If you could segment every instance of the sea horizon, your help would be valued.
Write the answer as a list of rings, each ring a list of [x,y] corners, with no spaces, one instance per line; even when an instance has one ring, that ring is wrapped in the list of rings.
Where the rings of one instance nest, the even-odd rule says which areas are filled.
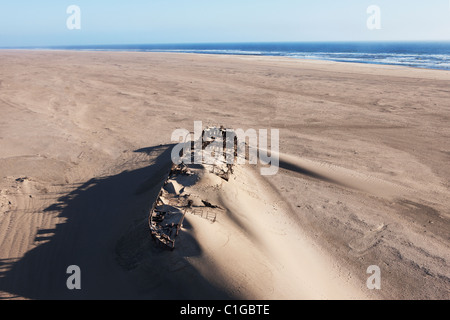
[[[152,52],[167,52],[224,55],[273,56],[300,59],[318,60],[369,64],[392,65],[420,68],[443,70],[450,70],[450,41],[326,41],[308,42],[236,42],[196,43],[136,44],[71,45],[1,47],[0,49],[57,50],[90,51]]]

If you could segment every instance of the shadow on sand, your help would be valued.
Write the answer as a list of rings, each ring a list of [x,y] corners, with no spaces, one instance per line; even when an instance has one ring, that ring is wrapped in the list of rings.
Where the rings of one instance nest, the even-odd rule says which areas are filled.
[[[227,293],[208,282],[193,266],[186,262],[185,256],[196,256],[201,254],[200,245],[186,232],[180,235],[184,244],[172,252],[158,248],[152,241],[148,230],[147,219],[148,209],[156,197],[171,164],[170,155],[172,144],[136,150],[137,154],[157,155],[148,166],[102,178],[89,180],[71,192],[59,198],[58,202],[46,208],[42,214],[54,214],[67,219],[52,229],[43,229],[38,231],[36,237],[36,247],[25,254],[21,259],[0,261],[0,290],[15,296],[33,299],[226,299],[231,298]],[[69,265],[78,265],[81,270],[81,290],[69,290],[65,284],[69,276],[66,272]]]

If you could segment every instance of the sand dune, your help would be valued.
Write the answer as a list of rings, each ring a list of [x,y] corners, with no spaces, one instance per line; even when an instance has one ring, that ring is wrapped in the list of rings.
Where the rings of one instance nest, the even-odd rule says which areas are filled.
[[[197,170],[198,180],[196,184],[186,187],[184,192],[189,194],[191,198],[203,199],[209,203],[218,204],[222,210],[218,210],[217,218],[211,223],[197,216],[188,215],[186,219],[191,228],[190,232],[198,242],[202,252],[201,256],[189,259],[208,280],[220,287],[225,287],[232,296],[253,299],[309,299],[332,298],[360,298],[365,297],[357,289],[352,287],[345,279],[340,278],[329,259],[314,246],[291,217],[290,209],[275,197],[271,186],[264,181],[251,166],[237,166],[228,182],[205,169]],[[181,236],[181,250],[186,249]]]
[[[8,299],[79,299],[83,298],[192,299],[318,299],[341,298],[448,299],[450,294],[449,197],[450,112],[448,108],[450,72],[286,59],[178,54],[1,51],[0,56],[0,282],[0,297]],[[175,181],[171,189],[177,196],[188,194],[197,199],[195,206],[204,207],[202,200],[220,207],[214,222],[199,215],[187,215],[174,251],[162,249],[151,240],[148,224],[148,213],[162,186],[170,166],[171,134],[177,127],[192,130],[194,121],[202,120],[205,125],[223,125],[230,128],[280,129],[280,171],[274,176],[261,177],[257,165],[238,166],[228,182],[202,168],[197,169],[195,181]],[[80,266],[82,273],[82,290],[72,291],[66,288],[67,267],[73,264]],[[378,265],[382,273],[381,291],[366,288],[367,267]]]

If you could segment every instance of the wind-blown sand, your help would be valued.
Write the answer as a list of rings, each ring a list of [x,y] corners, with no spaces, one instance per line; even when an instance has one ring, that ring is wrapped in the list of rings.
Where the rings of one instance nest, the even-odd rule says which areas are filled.
[[[26,299],[132,298],[137,299],[387,299],[450,299],[450,200],[450,88],[450,72],[382,66],[270,58],[182,54],[32,51],[0,51],[0,297]],[[170,166],[171,134],[177,127],[193,130],[193,121],[203,121],[204,125],[223,125],[230,128],[280,129],[280,170],[276,176],[262,177],[255,165],[238,166],[228,182],[204,171],[195,183],[184,185],[184,191],[221,207],[223,211],[214,223],[198,216],[187,215],[174,251],[163,250],[151,240],[147,222],[148,212],[160,189]],[[77,264],[81,269],[81,290],[68,291],[66,268]],[[375,264],[381,268],[381,290],[368,290],[366,268]]]

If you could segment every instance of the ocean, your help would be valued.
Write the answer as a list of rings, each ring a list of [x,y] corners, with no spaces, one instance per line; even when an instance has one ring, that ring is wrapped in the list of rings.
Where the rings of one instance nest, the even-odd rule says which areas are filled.
[[[150,44],[116,45],[67,46],[49,47],[44,49],[55,49],[101,51],[127,51],[150,52],[168,52],[235,55],[272,56],[306,59],[327,60],[331,61],[374,64],[392,65],[445,70],[450,70],[450,41],[448,42],[294,42],[272,43],[215,43],[193,44]]]

